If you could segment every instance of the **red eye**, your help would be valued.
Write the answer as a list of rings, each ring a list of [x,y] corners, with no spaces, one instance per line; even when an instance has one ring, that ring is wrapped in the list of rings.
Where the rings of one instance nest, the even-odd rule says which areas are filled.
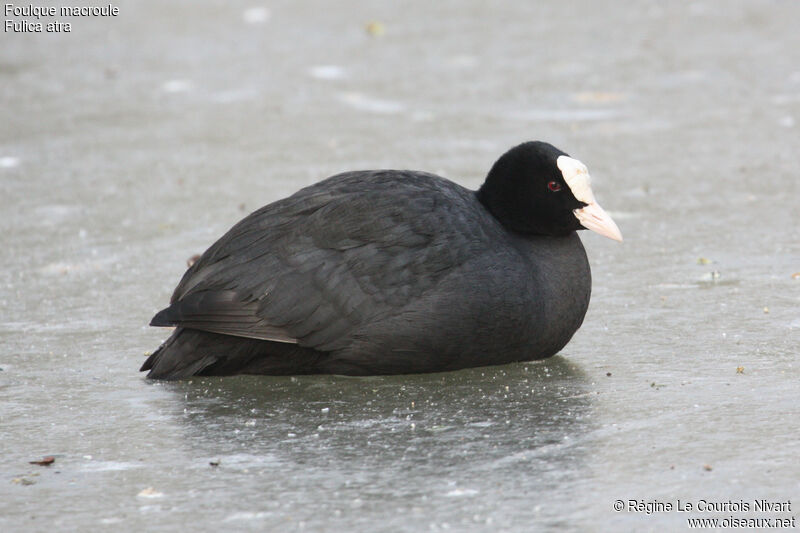
[[[553,192],[557,192],[561,190],[561,186],[558,182],[554,181],[550,181],[547,185],[548,189]]]

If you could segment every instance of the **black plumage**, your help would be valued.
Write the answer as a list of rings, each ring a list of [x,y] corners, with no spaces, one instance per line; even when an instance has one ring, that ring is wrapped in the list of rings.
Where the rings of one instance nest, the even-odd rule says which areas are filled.
[[[562,348],[581,324],[589,302],[591,279],[585,252],[575,230],[582,228],[572,212],[586,205],[572,195],[554,161],[564,153],[545,143],[523,143],[507,153],[495,165],[478,193],[425,172],[388,170],[346,172],[325,180],[251,213],[215,243],[187,271],[173,293],[170,306],[154,316],[151,326],[177,326],[171,337],[149,357],[142,367],[150,378],[179,379],[193,375],[337,373],[359,375],[439,371],[549,357]],[[565,184],[556,195],[546,186],[553,181]]]

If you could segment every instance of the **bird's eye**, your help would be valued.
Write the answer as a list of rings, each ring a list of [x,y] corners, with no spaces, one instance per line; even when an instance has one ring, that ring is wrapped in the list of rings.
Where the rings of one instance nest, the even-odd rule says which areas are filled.
[[[553,192],[557,192],[561,190],[561,186],[558,182],[554,181],[550,181],[547,185],[548,189]]]

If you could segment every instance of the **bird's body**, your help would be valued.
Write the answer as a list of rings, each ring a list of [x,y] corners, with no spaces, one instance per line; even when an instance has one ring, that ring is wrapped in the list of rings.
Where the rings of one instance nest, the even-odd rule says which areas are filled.
[[[142,366],[151,378],[178,379],[193,375],[338,373],[358,375],[430,372],[545,358],[561,350],[581,324],[589,303],[591,279],[585,251],[575,230],[560,230],[551,235],[509,229],[492,210],[497,205],[502,212],[504,203],[485,199],[492,191],[471,191],[440,177],[425,172],[382,170],[341,173],[264,207],[245,218],[208,249],[186,273],[173,294],[170,306],[153,317],[152,326],[178,326],[171,336]]]

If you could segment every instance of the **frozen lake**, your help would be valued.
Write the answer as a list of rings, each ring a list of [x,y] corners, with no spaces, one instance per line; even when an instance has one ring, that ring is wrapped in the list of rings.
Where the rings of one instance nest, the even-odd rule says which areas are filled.
[[[0,527],[1,531],[387,531],[684,530],[689,518],[793,518],[800,507],[800,228],[798,157],[800,153],[800,3],[785,1],[601,2],[570,1],[492,6],[480,1],[422,3],[376,2],[188,2],[121,1],[117,17],[71,17],[71,32],[0,34]],[[361,378],[331,376],[207,378],[175,383],[150,383],[136,370],[168,332],[146,326],[153,314],[165,306],[191,255],[201,252],[246,213],[341,170],[384,167],[429,170],[476,189],[493,161],[510,146],[531,139],[547,140],[588,164],[599,201],[614,217],[627,240],[621,245],[585,231],[582,236],[593,268],[593,299],[583,327],[561,354],[547,361],[429,375]],[[678,511],[678,503],[721,505],[719,510]],[[763,511],[755,500],[792,503]],[[50,467],[28,463],[53,455]]]

